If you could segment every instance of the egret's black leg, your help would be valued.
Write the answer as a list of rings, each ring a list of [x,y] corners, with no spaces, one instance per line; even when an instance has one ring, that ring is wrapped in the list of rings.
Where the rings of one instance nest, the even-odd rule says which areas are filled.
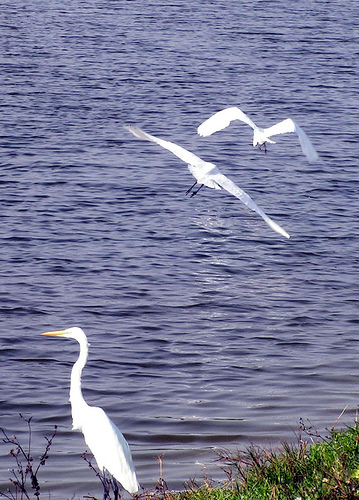
[[[267,153],[267,151],[266,142],[264,142],[264,143],[260,145],[258,143],[258,147],[261,152],[262,148],[262,146],[265,153]]]
[[[188,195],[195,186],[197,183],[197,181],[195,181],[195,183],[187,190],[186,195]]]
[[[190,197],[192,197],[197,194],[200,189],[205,185],[203,184],[201,184],[197,190],[192,192]]]

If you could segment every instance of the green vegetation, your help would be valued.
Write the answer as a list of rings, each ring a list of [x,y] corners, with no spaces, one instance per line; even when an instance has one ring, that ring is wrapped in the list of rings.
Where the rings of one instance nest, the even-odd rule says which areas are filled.
[[[332,428],[327,437],[321,437],[301,422],[297,444],[293,445],[285,443],[277,450],[267,450],[261,447],[252,445],[244,451],[233,453],[223,451],[217,455],[226,477],[226,481],[219,485],[208,479],[199,484],[191,482],[183,492],[174,492],[168,489],[165,481],[162,477],[162,456],[160,460],[160,479],[154,488],[137,495],[137,500],[343,500],[359,500],[359,425],[356,421],[353,426],[338,431]],[[40,496],[40,487],[37,477],[38,470],[45,462],[56,431],[47,442],[46,448],[36,468],[31,453],[31,435],[30,420],[26,420],[29,428],[29,441],[27,449],[23,448],[14,436],[8,437],[4,432],[4,442],[14,446],[10,453],[16,462],[16,468],[11,470],[13,476],[10,480],[14,489],[13,491],[0,492],[0,496],[13,499],[29,499],[32,494],[37,500]],[[110,483],[104,483],[97,472],[104,491],[104,498],[108,500],[120,498],[120,494],[115,487],[109,488]],[[89,460],[85,458],[91,468],[96,472]]]
[[[320,500],[359,499],[359,426],[356,422],[354,426],[340,431],[331,430],[328,438],[322,438],[316,435],[314,443],[309,429],[302,428],[312,440],[312,445],[300,437],[297,445],[283,444],[280,450],[269,451],[259,447],[252,446],[245,451],[236,454],[222,453],[220,459],[225,465],[228,481],[220,487],[213,487],[208,483],[196,488],[192,487],[177,496],[177,500]]]

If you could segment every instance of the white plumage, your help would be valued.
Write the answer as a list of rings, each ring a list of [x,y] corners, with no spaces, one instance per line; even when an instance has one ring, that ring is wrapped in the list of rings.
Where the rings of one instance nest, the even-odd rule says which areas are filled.
[[[139,489],[134,466],[130,450],[127,442],[122,434],[116,426],[106,414],[102,408],[89,406],[83,398],[81,388],[81,377],[82,371],[86,363],[88,354],[88,343],[86,335],[81,328],[73,327],[68,329],[64,330],[43,333],[42,335],[49,336],[59,336],[77,340],[80,346],[80,352],[79,357],[72,369],[71,376],[70,395],[73,423],[73,429],[79,430],[83,433],[85,441],[95,458],[101,473],[106,469],[123,487],[127,491],[132,494],[136,493]]]
[[[189,170],[196,179],[196,183],[186,192],[188,193],[193,189],[196,184],[200,185],[197,191],[192,191],[192,196],[197,193],[200,188],[204,185],[213,189],[224,189],[242,201],[248,207],[259,214],[272,229],[287,238],[291,236],[280,226],[267,216],[262,209],[258,207],[248,194],[223,174],[219,170],[213,163],[207,162],[178,145],[168,141],[163,140],[147,133],[138,128],[131,126],[124,127],[138,138],[150,141],[158,144],[164,148],[170,151],[179,158],[188,164]]]
[[[232,121],[239,120],[249,125],[253,130],[253,146],[259,148],[263,145],[266,152],[266,143],[276,143],[269,138],[278,134],[291,133],[295,133],[299,140],[303,153],[307,158],[309,162],[314,162],[318,160],[319,156],[307,135],[301,127],[296,123],[292,119],[288,118],[268,128],[263,129],[259,127],[241,110],[237,107],[230,107],[216,113],[202,123],[197,130],[199,135],[204,136],[208,136],[229,126]]]

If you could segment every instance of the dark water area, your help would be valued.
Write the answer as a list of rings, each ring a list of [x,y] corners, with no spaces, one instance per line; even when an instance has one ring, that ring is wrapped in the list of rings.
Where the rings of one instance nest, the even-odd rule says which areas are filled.
[[[359,6],[355,2],[323,1],[284,2],[238,1],[189,2],[183,1],[22,1],[3,3],[0,13],[2,94],[0,119],[1,153],[0,184],[1,265],[0,340],[1,364],[0,427],[26,441],[27,432],[19,413],[32,418],[34,456],[39,456],[55,424],[59,428],[47,463],[39,475],[43,493],[56,500],[102,494],[98,482],[80,455],[87,449],[81,433],[72,431],[68,394],[71,367],[78,354],[77,342],[40,337],[43,331],[81,326],[91,342],[89,360],[83,374],[83,392],[88,404],[101,406],[123,432],[131,447],[139,481],[146,489],[154,485],[159,475],[158,456],[163,456],[164,476],[170,488],[182,488],[185,481],[209,474],[220,480],[226,478],[215,462],[215,450],[244,448],[250,442],[274,447],[284,440],[295,442],[300,417],[324,434],[345,407],[342,425],[353,423],[358,402],[359,292],[357,273],[359,260],[358,145]],[[138,140],[122,127],[129,122],[152,134],[177,143],[216,165],[249,194],[264,211],[292,235],[289,241],[273,232],[263,220],[227,193],[205,188],[194,198],[184,196],[193,179],[184,163],[156,145]],[[217,110],[237,104],[260,126],[269,126],[289,116],[303,127],[320,153],[320,162],[309,165],[294,134],[281,135],[265,154],[253,148],[251,128],[238,122],[206,139],[195,134],[199,124]],[[8,445],[1,443],[0,492],[7,488],[12,463]]]

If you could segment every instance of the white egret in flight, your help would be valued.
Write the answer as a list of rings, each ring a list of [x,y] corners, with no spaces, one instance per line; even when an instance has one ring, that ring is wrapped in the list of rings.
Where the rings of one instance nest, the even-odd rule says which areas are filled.
[[[188,190],[186,194],[191,192],[191,196],[195,195],[204,185],[210,188],[217,189],[224,189],[242,201],[248,207],[259,214],[272,229],[287,238],[291,236],[280,226],[267,216],[262,209],[258,207],[248,194],[223,174],[219,170],[213,163],[207,162],[190,152],[180,146],[168,141],[163,140],[152,135],[146,133],[140,129],[132,126],[125,126],[125,128],[138,138],[150,141],[158,144],[164,148],[170,151],[179,158],[188,164],[189,170],[196,179],[196,181]],[[197,189],[193,190],[197,183],[199,186]]]
[[[257,146],[260,150],[263,145],[265,153],[267,151],[266,146],[267,142],[275,144],[275,141],[271,140],[270,137],[279,134],[294,132],[298,137],[303,153],[307,158],[309,162],[314,162],[318,160],[319,156],[307,135],[302,128],[291,119],[288,118],[268,128],[263,129],[259,127],[242,111],[237,107],[229,107],[214,114],[202,123],[197,130],[198,134],[202,136],[208,136],[229,126],[232,121],[239,120],[249,125],[253,130],[253,147]]]
[[[44,333],[41,335],[71,338],[77,340],[80,346],[80,351],[79,358],[73,366],[71,374],[70,399],[72,411],[73,429],[82,431],[85,441],[95,458],[101,472],[108,471],[129,493],[134,494],[139,491],[139,487],[131,454],[128,444],[121,432],[106,414],[102,408],[98,407],[89,406],[84,399],[81,390],[81,377],[82,371],[86,363],[88,355],[88,343],[86,335],[81,328],[75,327],[68,329]]]

